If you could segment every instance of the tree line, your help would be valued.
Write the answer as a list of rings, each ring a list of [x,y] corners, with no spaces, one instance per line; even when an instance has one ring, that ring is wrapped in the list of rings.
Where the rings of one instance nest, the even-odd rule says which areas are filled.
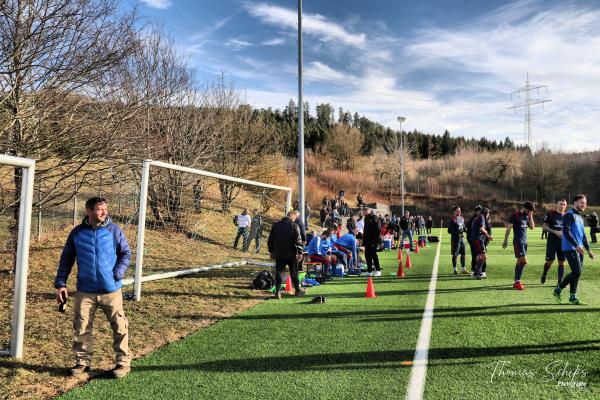
[[[372,155],[379,149],[383,149],[387,154],[394,152],[399,147],[400,139],[397,131],[385,126],[357,113],[339,108],[336,116],[335,108],[329,103],[316,105],[314,115],[311,111],[310,103],[304,102],[304,124],[305,148],[318,152],[322,150],[339,125],[356,129],[360,132],[361,140],[347,144],[359,147],[360,154],[368,156]],[[415,130],[410,132],[403,131],[403,139],[410,155],[415,159],[437,158],[455,154],[459,149],[464,148],[493,152],[505,150],[520,150],[527,151],[526,147],[518,146],[508,136],[502,141],[489,140],[484,137],[479,139],[454,136],[447,130],[441,135],[429,134]],[[261,116],[267,124],[273,126],[281,145],[281,152],[288,157],[295,157],[297,150],[297,135],[298,107],[292,98],[283,110],[271,108],[256,110],[256,114]]]

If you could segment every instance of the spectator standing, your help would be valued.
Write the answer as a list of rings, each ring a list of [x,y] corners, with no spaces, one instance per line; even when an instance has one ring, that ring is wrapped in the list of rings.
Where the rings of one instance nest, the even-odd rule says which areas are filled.
[[[370,209],[366,208],[363,209],[364,223],[364,229],[362,243],[365,249],[365,257],[368,268],[368,274],[370,277],[373,273],[373,267],[375,267],[375,276],[381,276],[381,269],[378,257],[377,250],[381,243],[380,232],[381,226],[377,217],[372,213]]]
[[[131,259],[131,252],[124,234],[120,228],[112,222],[108,215],[106,199],[99,197],[92,197],[86,201],[86,218],[70,232],[62,252],[54,284],[56,291],[56,299],[59,304],[66,303],[68,297],[67,280],[75,261],[77,261],[77,291],[75,295],[73,333],[74,339],[72,349],[75,354],[76,364],[69,372],[73,377],[89,372],[93,353],[93,322],[96,311],[99,307],[110,322],[113,333],[113,348],[116,354],[116,367],[111,371],[115,378],[124,377],[130,370],[131,355],[128,344],[128,322],[123,311],[122,280],[125,276]]]
[[[426,222],[426,230],[428,235],[431,235],[432,231],[433,223],[432,216],[429,216]]]
[[[237,248],[239,241],[240,237],[243,237],[242,249],[247,249],[248,247],[247,240],[248,242],[248,230],[251,224],[251,218],[248,214],[248,209],[244,208],[241,214],[237,216],[234,221],[236,222],[237,226],[237,234],[232,247]]]
[[[426,229],[425,231],[426,226],[424,217],[423,216],[419,216],[418,222],[419,230],[419,235],[425,235],[426,233]]]
[[[326,219],[327,219],[328,215],[328,209],[324,207],[322,208],[321,208],[319,216],[320,216],[320,223],[321,227],[324,227]]]
[[[413,238],[413,225],[412,227],[413,222],[409,211],[405,211],[404,216],[400,220],[400,228],[402,232],[400,243],[401,248],[404,248],[404,241],[407,237],[410,245],[410,251],[414,251]]]
[[[303,245],[299,226],[294,222],[300,214],[296,211],[290,211],[283,219],[273,224],[268,239],[268,250],[271,258],[275,260],[276,275],[275,282],[275,298],[281,299],[282,274],[288,266],[289,268],[291,279],[295,289],[295,296],[301,296],[305,294],[300,288],[300,283],[298,277],[297,263],[301,260],[304,247]]]
[[[357,239],[362,240],[364,231],[364,216],[361,214],[360,213],[356,222],[357,234]]]
[[[254,209],[252,213],[253,215],[251,221],[249,236],[244,248],[243,251],[248,251],[250,245],[253,239],[255,242],[255,253],[260,253],[260,245],[263,227],[263,218],[259,213],[257,209]]]
[[[309,227],[309,219],[311,210],[309,205],[308,202],[305,202],[304,206],[305,214],[304,223],[304,227],[307,228]]]
[[[588,224],[590,228],[591,243],[597,243],[597,233],[600,233],[599,223],[599,219],[597,214],[596,212],[592,212],[591,214],[587,216]]]
[[[356,227],[356,216],[350,216],[352,217],[348,218],[346,225],[348,232],[353,232],[353,231]]]

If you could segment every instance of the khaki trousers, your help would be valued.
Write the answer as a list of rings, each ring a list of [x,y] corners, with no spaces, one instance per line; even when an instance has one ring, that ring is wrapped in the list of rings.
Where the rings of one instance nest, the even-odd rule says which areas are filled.
[[[131,359],[131,355],[128,345],[128,322],[124,314],[122,292],[120,289],[114,292],[103,294],[94,293],[76,292],[74,309],[75,315],[73,323],[74,333],[74,340],[72,349],[76,357],[77,364],[89,366],[91,363],[93,351],[93,323],[96,311],[99,308],[103,311],[110,323],[113,333],[113,348],[116,354],[116,364],[119,365],[129,366]]]

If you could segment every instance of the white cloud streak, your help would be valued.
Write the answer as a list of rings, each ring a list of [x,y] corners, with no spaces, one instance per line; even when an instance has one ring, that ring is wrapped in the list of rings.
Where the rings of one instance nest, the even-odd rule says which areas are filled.
[[[172,1],[170,0],[141,0],[141,2],[149,7],[157,9],[166,9],[172,6]]]
[[[303,31],[318,38],[321,41],[326,42],[337,41],[349,46],[360,47],[365,45],[367,38],[364,33],[353,33],[349,31],[342,25],[335,23],[321,15],[317,14],[303,13]],[[245,2],[244,6],[251,15],[258,18],[265,23],[283,28],[292,29],[297,29],[297,13],[293,10],[270,4],[264,3]]]
[[[245,40],[237,38],[234,38],[226,40],[225,44],[226,46],[234,49],[235,50],[241,50],[248,47],[253,46],[253,43],[251,43]]]
[[[276,46],[285,44],[285,39],[281,38],[274,38],[272,39],[263,41],[261,44],[265,46]]]

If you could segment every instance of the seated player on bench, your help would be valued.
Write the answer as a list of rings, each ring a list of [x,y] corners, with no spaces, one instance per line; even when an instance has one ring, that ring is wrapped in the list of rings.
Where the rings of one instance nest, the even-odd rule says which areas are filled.
[[[323,263],[326,271],[326,275],[331,275],[331,270],[332,264],[337,264],[337,257],[328,253],[331,247],[330,240],[330,236],[331,234],[329,229],[325,229],[319,236],[315,236],[311,241],[308,247],[308,253],[310,261]]]
[[[358,228],[354,228],[354,229],[341,237],[335,241],[334,245],[336,249],[337,249],[345,255],[347,259],[346,265],[348,268],[352,267],[356,267],[358,258],[357,253],[357,243],[356,236],[358,232]]]

